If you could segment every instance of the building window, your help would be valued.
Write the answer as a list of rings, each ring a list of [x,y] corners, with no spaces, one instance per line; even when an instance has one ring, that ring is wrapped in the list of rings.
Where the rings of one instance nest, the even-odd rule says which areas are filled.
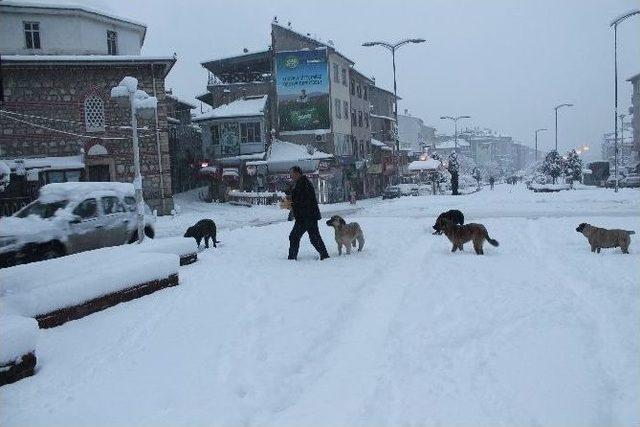
[[[105,117],[104,104],[103,99],[96,95],[91,96],[86,98],[84,102],[84,110],[86,130],[89,132],[99,132],[105,130]]]
[[[335,64],[334,62],[333,66],[334,82],[339,83],[340,80],[338,79],[340,78],[339,73],[339,69],[338,64]]]
[[[24,28],[26,44],[26,49],[41,49],[41,44],[39,26],[39,22],[24,22]]]
[[[107,31],[107,37],[108,55],[117,55],[117,33],[114,31]]]
[[[351,120],[352,126],[357,126],[357,117],[355,108],[352,108],[351,111]]]
[[[354,79],[351,79],[350,82],[350,93],[352,96],[355,95],[355,83]]]
[[[366,85],[364,86],[363,87],[363,98],[366,100],[368,100],[368,89]]]
[[[341,102],[338,98],[334,100],[335,114],[337,118],[341,118]]]
[[[363,115],[362,111],[358,111],[358,125],[359,127],[363,127]]]
[[[361,85],[358,84],[356,88],[356,93],[358,98],[362,98],[362,94]]]
[[[347,119],[349,118],[349,104],[347,101],[343,101],[343,110],[344,118]]]
[[[347,77],[347,70],[344,68],[343,67],[341,71],[342,75],[342,83],[344,86],[348,86]]]
[[[212,145],[219,145],[220,143],[220,129],[219,125],[213,125],[210,127],[211,135],[211,141]]]
[[[241,143],[262,143],[261,134],[260,122],[252,122],[250,123],[241,123],[240,126],[241,139]]]

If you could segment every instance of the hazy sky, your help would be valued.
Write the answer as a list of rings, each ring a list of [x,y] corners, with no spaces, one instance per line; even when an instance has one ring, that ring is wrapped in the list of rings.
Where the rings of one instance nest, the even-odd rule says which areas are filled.
[[[534,128],[545,127],[550,130],[539,139],[541,150],[553,146],[554,106],[564,102],[574,103],[576,107],[560,110],[559,145],[563,151],[585,143],[598,146],[603,133],[613,129],[613,31],[608,27],[612,18],[640,5],[639,0],[426,0],[422,1],[328,0],[221,1],[217,0],[86,0],[87,5],[144,22],[149,26],[143,54],[158,55],[177,53],[179,60],[166,81],[176,95],[190,99],[206,90],[206,72],[199,63],[204,60],[242,52],[243,47],[252,50],[265,49],[270,42],[270,22],[276,14],[281,23],[291,22],[294,29],[334,41],[337,49],[353,60],[360,71],[376,78],[377,84],[392,89],[391,57],[385,49],[360,47],[362,42],[372,40],[394,41],[408,37],[423,37],[427,43],[405,46],[397,53],[397,71],[400,112],[406,109],[442,133],[453,132],[453,125],[439,120],[440,115],[472,115],[469,125],[491,128],[532,146]],[[626,111],[631,104],[631,84],[625,80],[640,71],[640,15],[621,23],[618,33],[619,99],[620,112]]]

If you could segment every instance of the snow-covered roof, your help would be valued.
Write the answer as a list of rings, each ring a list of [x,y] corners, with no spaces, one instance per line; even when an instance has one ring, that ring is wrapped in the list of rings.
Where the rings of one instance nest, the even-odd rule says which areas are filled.
[[[7,164],[11,170],[15,171],[19,167],[19,163],[23,164],[25,169],[61,170],[80,169],[84,169],[85,166],[83,162],[82,156],[49,157],[14,159],[4,159],[3,162]]]
[[[436,142],[435,147],[437,149],[451,149],[455,148],[455,139],[449,139],[444,141]],[[457,143],[459,148],[460,147],[468,147],[471,145],[464,139],[458,138]]]
[[[266,160],[247,162],[247,165],[265,165],[279,163],[293,163],[301,161],[314,160],[321,160],[333,158],[333,155],[317,150],[310,149],[306,146],[276,139],[273,142],[267,152]]]
[[[389,116],[373,114],[370,114],[370,116],[374,118],[378,118],[388,120],[395,121],[395,118]]]
[[[2,58],[3,65],[8,65],[14,63],[24,64],[29,63],[37,64],[52,63],[63,65],[68,64],[84,64],[89,63],[102,64],[112,64],[117,63],[138,64],[159,63],[165,65],[164,75],[168,74],[174,64],[178,59],[173,56],[152,56],[130,55],[3,55]]]
[[[329,48],[331,51],[340,56],[351,64],[355,64],[356,63],[337,50],[333,42],[329,40],[325,41],[321,39],[316,35],[309,33],[304,33],[296,30],[290,25],[285,26],[276,21],[272,21],[272,25],[280,28],[290,32],[308,40],[316,43],[322,46]]]
[[[74,3],[58,4],[33,2],[20,0],[3,0],[0,4],[0,6],[5,6],[29,8],[66,10],[71,11],[79,11],[108,18],[143,27],[146,29],[146,24],[141,22],[126,18],[99,10],[87,7],[83,5]]]
[[[260,116],[264,115],[267,99],[267,95],[259,96],[261,97],[239,99],[220,106],[210,111],[195,117],[192,121],[199,121],[211,119],[238,117],[245,117]]]
[[[391,151],[393,149],[386,144],[376,139],[372,138],[371,141],[371,145],[381,148],[382,150]]]
[[[241,59],[246,57],[259,56],[264,55],[269,53],[269,50],[256,50],[254,51],[249,51],[245,53],[239,54],[233,54],[225,55],[218,57],[206,60],[201,62],[201,65],[210,64],[208,63],[233,59]]]
[[[185,105],[195,110],[196,106],[190,102],[171,94],[166,94],[166,97],[173,100],[177,102]]]
[[[432,158],[425,160],[420,160],[411,162],[408,166],[409,171],[431,170],[434,170],[441,166],[441,162]]]

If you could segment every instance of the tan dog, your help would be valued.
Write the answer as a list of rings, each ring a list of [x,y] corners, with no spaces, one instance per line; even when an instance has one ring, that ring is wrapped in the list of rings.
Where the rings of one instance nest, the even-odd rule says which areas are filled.
[[[595,227],[587,223],[581,223],[576,229],[576,231],[581,233],[587,238],[591,248],[591,252],[595,252],[600,253],[601,248],[610,248],[621,247],[623,254],[629,254],[628,250],[630,243],[630,235],[635,234],[635,231],[631,231],[616,229],[611,230]]]
[[[355,222],[347,224],[343,218],[337,215],[334,215],[326,222],[327,226],[333,227],[335,231],[335,238],[338,248],[339,255],[342,255],[342,246],[345,246],[347,255],[351,253],[351,246],[356,247],[356,240],[358,243],[358,251],[362,250],[365,242],[363,233],[359,224]]]
[[[483,255],[483,244],[485,240],[495,247],[499,246],[499,242],[491,238],[490,238],[486,229],[483,224],[471,223],[464,225],[458,225],[445,218],[442,222],[444,233],[453,245],[452,252],[459,250],[463,251],[463,244],[472,241],[476,254]]]

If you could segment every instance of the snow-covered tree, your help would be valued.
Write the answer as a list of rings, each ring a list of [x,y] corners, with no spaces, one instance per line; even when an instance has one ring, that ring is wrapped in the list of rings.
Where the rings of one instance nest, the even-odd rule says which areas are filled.
[[[572,182],[581,180],[583,164],[582,160],[575,150],[570,150],[567,154],[564,160],[564,176],[568,178]]]
[[[448,157],[448,165],[447,169],[451,175],[451,183],[452,195],[458,195],[459,164],[457,154],[454,150]]]
[[[459,175],[472,175],[475,168],[476,170],[476,163],[472,158],[459,153],[457,155],[459,166]]]
[[[545,157],[544,161],[542,165],[542,172],[551,177],[555,185],[557,179],[562,173],[564,169],[563,163],[563,159],[556,150],[550,150]]]
[[[11,169],[10,168],[5,162],[1,161],[0,162],[0,192],[4,192],[7,187],[9,186],[10,182]]]
[[[475,167],[472,172],[471,176],[476,180],[479,189],[480,185],[480,182],[482,178],[482,175],[480,169],[477,167]]]

